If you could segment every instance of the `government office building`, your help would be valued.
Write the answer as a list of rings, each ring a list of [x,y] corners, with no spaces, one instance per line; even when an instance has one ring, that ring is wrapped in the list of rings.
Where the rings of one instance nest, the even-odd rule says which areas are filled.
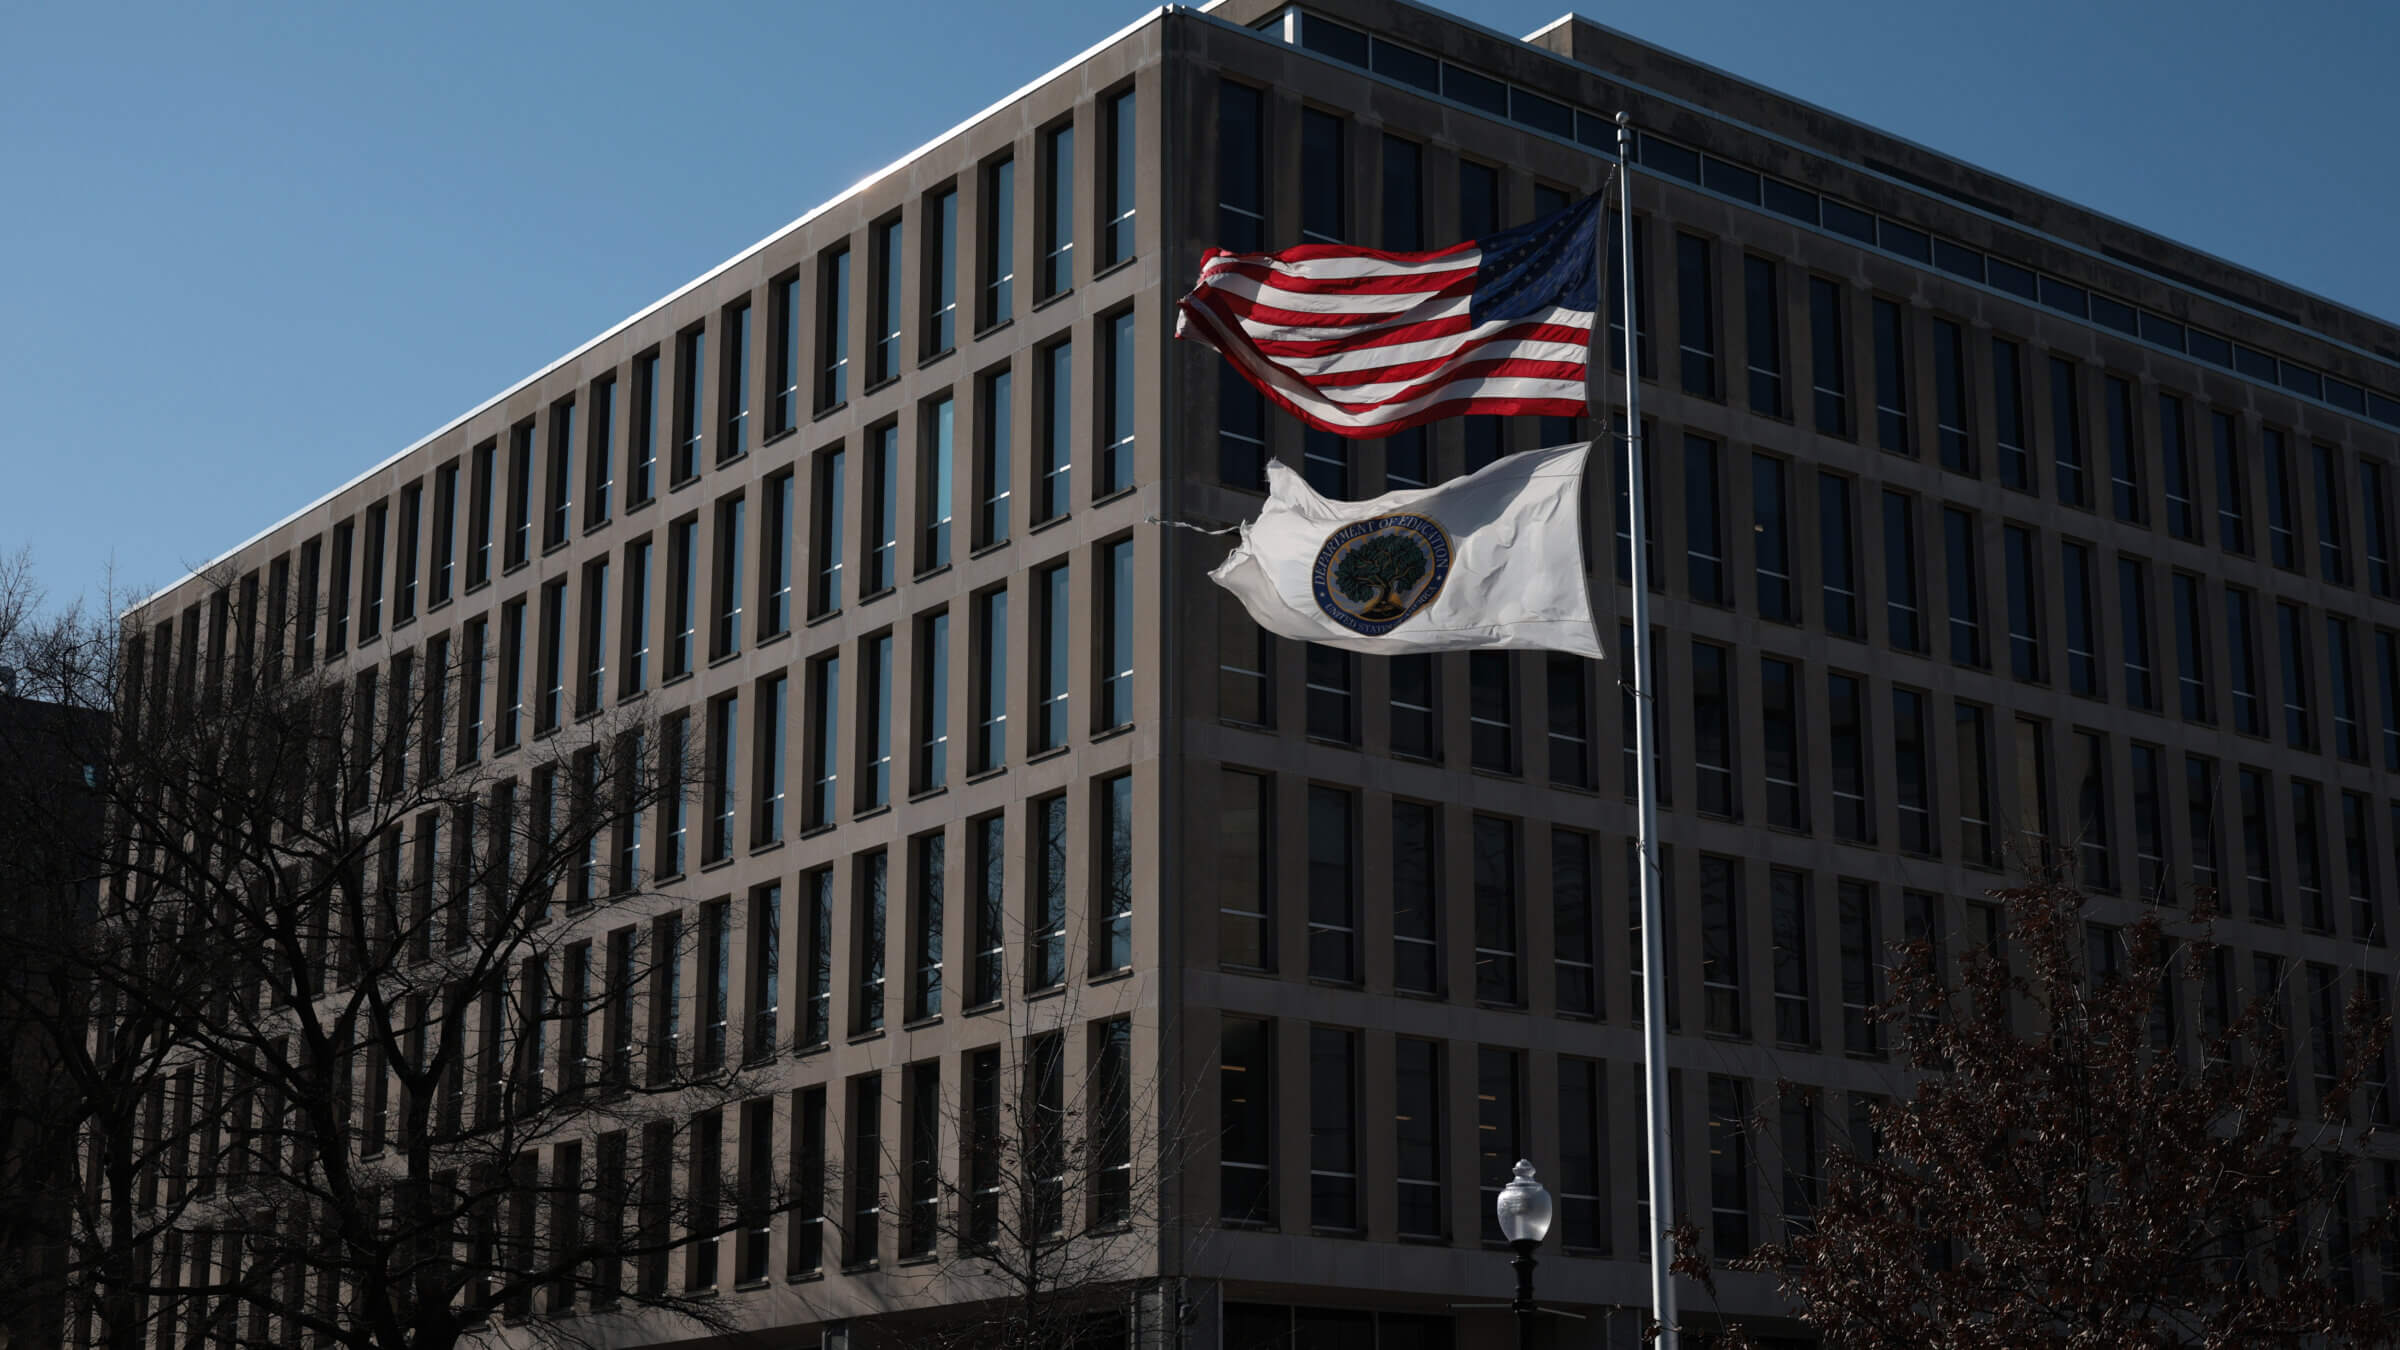
[[[2400,879],[2400,643],[2392,495],[2400,468],[2400,332],[2381,321],[1571,16],[1519,40],[1401,0],[1224,1],[1156,11],[226,556],[217,569],[324,611],[325,661],[365,668],[438,643],[489,659],[485,704],[592,709],[645,698],[707,737],[708,776],[649,844],[655,884],[730,944],[729,982],[668,985],[690,1022],[780,1027],[777,1091],[724,1120],[723,1157],[795,1170],[820,1149],[853,1219],[837,1244],[804,1206],[706,1276],[773,1346],[867,1345],[918,1293],[908,1177],[965,1165],[928,1105],[984,1090],[994,1052],[1062,1077],[1153,1084],[1135,1135],[1176,1157],[1123,1305],[1128,1345],[1478,1350],[1507,1343],[1510,1282],[1490,1205],[1516,1158],[1534,1160],[1560,1208],[1538,1275],[1554,1345],[1631,1345],[1647,1292],[1631,715],[1611,666],[1530,652],[1371,659],[1264,637],[1207,577],[1228,541],[1144,524],[1149,515],[1220,526],[1255,514],[1269,457],[1343,498],[1445,481],[1509,452],[1589,434],[1570,420],[1470,418],[1363,442],[1304,432],[1173,327],[1204,248],[1433,247],[1533,219],[1601,186],[1623,109],[1640,129],[1633,339],[1649,453],[1678,1208],[1726,1258],[1804,1222],[1822,1157],[1906,1080],[1868,1012],[1895,939],[1927,937],[1950,958],[1998,929],[1992,889],[2035,837],[2072,850],[2104,924],[2215,887],[2229,953],[2193,1029],[2260,990],[2284,1000],[2304,1095],[2330,1067],[2344,997],[2390,994],[2384,912]],[[1624,474],[1598,455],[1585,503],[1595,609],[1626,612]],[[215,582],[186,581],[145,616],[188,652]],[[1729,1276],[1723,1308],[1804,1342],[1762,1277]],[[778,1021],[767,971],[831,970]]]

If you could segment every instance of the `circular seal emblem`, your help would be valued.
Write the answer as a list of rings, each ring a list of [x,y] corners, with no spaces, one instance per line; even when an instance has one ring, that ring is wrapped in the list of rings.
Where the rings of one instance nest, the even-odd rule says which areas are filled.
[[[1322,545],[1312,568],[1313,591],[1320,609],[1337,623],[1363,636],[1384,636],[1434,601],[1442,590],[1452,563],[1452,545],[1445,528],[1428,516],[1402,512],[1354,522],[1333,532]]]

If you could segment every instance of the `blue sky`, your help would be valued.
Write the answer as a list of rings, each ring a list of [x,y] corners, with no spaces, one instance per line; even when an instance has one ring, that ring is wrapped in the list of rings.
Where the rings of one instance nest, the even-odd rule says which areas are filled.
[[[13,6],[0,66],[0,505],[0,554],[29,545],[54,597],[162,585],[433,429],[1143,12],[1128,0],[730,4],[172,4],[154,0]],[[2400,52],[2400,7],[2294,0],[2274,7],[2217,0],[2024,0],[1966,5],[1909,0],[1689,0],[1637,7],[1586,3],[1592,18],[2371,312],[2400,317],[2392,61]],[[1454,12],[1519,35],[1558,17],[1565,0],[1453,0]]]

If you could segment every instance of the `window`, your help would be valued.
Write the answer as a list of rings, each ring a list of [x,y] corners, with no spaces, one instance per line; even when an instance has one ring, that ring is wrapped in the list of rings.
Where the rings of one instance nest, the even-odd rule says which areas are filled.
[[[1558,1059],[1559,1165],[1557,1172],[1561,1245],[1569,1251],[1605,1252],[1609,1247],[1606,1191],[1601,1183],[1607,1166],[1604,1067],[1600,1061],[1563,1056]]]
[[[2294,780],[2290,784],[2291,827],[2295,888],[2299,899],[2303,926],[2311,932],[2330,933],[2334,927],[2327,895],[2322,836],[2320,790],[2315,784]]]
[[[504,552],[504,569],[512,569],[526,561],[530,553],[532,506],[531,501],[535,424],[527,421],[511,429],[508,474],[508,524]]]
[[[2239,769],[2237,781],[2244,850],[2245,885],[2248,892],[2248,914],[2257,921],[2282,923],[2282,904],[2273,879],[2273,829],[2268,774],[2263,770],[2245,766]]]
[[[909,929],[910,954],[907,1017],[912,1022],[940,1015],[943,1010],[944,968],[944,927],[946,876],[946,837],[938,830],[912,840],[912,904]]]
[[[919,736],[915,761],[915,791],[920,794],[936,790],[946,785],[948,756],[949,648],[948,636],[949,618],[947,611],[938,611],[919,618],[914,648],[917,664],[914,699]]]
[[[662,780],[660,791],[659,861],[653,878],[680,876],[685,869],[685,845],[688,799],[681,766],[688,749],[689,713],[678,713],[662,719],[660,760]]]
[[[749,929],[746,945],[749,962],[747,982],[750,1013],[745,1044],[745,1061],[755,1063],[772,1058],[777,1045],[780,990],[779,975],[782,894],[780,884],[771,882],[754,890],[750,898]]]
[[[1447,1210],[1444,1194],[1444,1101],[1443,1044],[1402,1036],[1395,1041],[1395,1086],[1394,1113],[1396,1141],[1397,1231],[1402,1238],[1442,1239],[1448,1235]]]
[[[1100,643],[1104,663],[1098,707],[1103,729],[1127,726],[1133,721],[1134,663],[1134,608],[1136,591],[1132,540],[1127,538],[1102,546],[1103,622]]]
[[[1042,295],[1046,297],[1065,292],[1073,284],[1074,210],[1073,202],[1075,137],[1073,124],[1068,121],[1044,132],[1041,141],[1041,167],[1044,191],[1041,205]]]
[[[1760,672],[1763,743],[1762,772],[1766,790],[1769,824],[1783,829],[1807,830],[1806,797],[1801,788],[1801,757],[1802,733],[1800,729],[1798,679],[1793,664],[1771,657],[1761,657]]]
[[[1266,1225],[1274,1222],[1272,1148],[1275,1117],[1273,1097],[1272,1023],[1228,1016],[1221,1025],[1219,1088],[1220,1124],[1220,1219],[1237,1224]]]
[[[815,577],[812,592],[812,614],[820,616],[838,611],[843,605],[845,452],[837,447],[818,452],[813,459],[812,528]]]
[[[680,483],[697,476],[705,434],[704,406],[706,351],[706,332],[695,327],[677,338],[677,384],[675,404],[675,429],[671,483]]]
[[[1133,1148],[1131,1036],[1131,1018],[1117,1016],[1094,1025],[1090,1051],[1090,1103],[1085,1145],[1092,1171],[1093,1217],[1099,1225],[1121,1224],[1131,1218],[1131,1157]]]
[[[1029,841],[1032,857],[1032,911],[1028,918],[1029,988],[1039,990],[1063,984],[1066,972],[1066,895],[1068,867],[1066,801],[1064,795],[1054,795],[1031,803],[1034,837]]]
[[[485,442],[473,450],[468,507],[467,589],[471,590],[487,583],[490,577],[490,554],[496,451],[495,443]],[[303,571],[312,578],[315,570],[310,564],[313,554],[310,545],[303,545]],[[314,601],[301,605],[299,612],[305,623],[313,623]]]
[[[702,1039],[697,1065],[703,1069],[714,1069],[726,1061],[731,941],[729,902],[720,900],[702,906],[699,963],[701,986],[699,993]]]
[[[1699,809],[1706,814],[1737,818],[1739,812],[1734,773],[1733,692],[1726,648],[1695,641],[1692,646],[1692,705],[1694,724],[1694,760],[1698,785]]]
[[[1873,843],[1872,813],[1870,808],[1862,688],[1858,677],[1834,672],[1828,676],[1829,752],[1832,759],[1831,787],[1835,813],[1834,828],[1837,839],[1855,843]]]
[[[2147,571],[2143,564],[2131,558],[2118,558],[2120,635],[2127,705],[2141,710],[2156,711],[2159,705],[2157,685],[2152,664]]]
[[[1305,643],[1306,733],[1309,737],[1344,743],[1355,742],[1354,695],[1356,661],[1353,653],[1313,643]]]
[[[415,618],[419,540],[422,526],[423,492],[422,483],[412,482],[402,489],[401,521],[395,550],[394,625],[404,624]],[[221,657],[225,649],[223,643],[212,643],[212,650]],[[243,626],[244,640],[248,641],[249,625]],[[250,583],[254,591],[255,578]]]
[[[2213,720],[2211,706],[2200,579],[2178,571],[2172,578],[2173,600],[2175,615],[2180,715],[2187,722],[2205,723]]]
[[[1741,1036],[1748,1035],[1747,1001],[1743,983],[1744,945],[1744,907],[1739,866],[1731,860],[1703,854],[1700,871],[1702,934],[1702,969],[1706,1028],[1711,1034]]]
[[[853,938],[853,981],[851,1034],[856,1035],[883,1029],[886,1016],[886,964],[888,909],[887,903],[889,854],[879,850],[857,856],[853,866],[853,901],[851,927]]]
[[[513,749],[519,742],[523,700],[525,601],[521,598],[504,603],[502,609],[498,680],[501,717],[494,739],[496,750]]]
[[[720,659],[737,653],[742,649],[744,605],[743,566],[745,552],[746,502],[739,495],[720,500],[716,505],[713,535],[711,660]]]
[[[1024,1138],[1022,1155],[1031,1185],[1025,1212],[1026,1230],[1033,1234],[1054,1234],[1062,1231],[1066,1157],[1064,1079],[1064,1035],[1056,1032],[1026,1038],[1025,1089],[1022,1121]]]
[[[1438,995],[1444,986],[1440,944],[1441,894],[1440,839],[1441,821],[1439,807],[1398,799],[1393,804],[1391,893],[1393,916],[1395,986],[1403,992]]]
[[[2376,638],[2379,696],[2382,713],[2383,768],[2387,771],[2400,771],[2400,634],[2378,628]]]
[[[2258,678],[2251,599],[2248,592],[2229,586],[2226,590],[2226,648],[2236,730],[2247,734],[2264,736],[2265,732],[2257,682]]]
[[[976,547],[985,548],[1006,541],[1010,535],[1012,404],[1012,376],[1008,370],[1002,369],[988,373],[981,381],[981,418],[976,455],[975,481],[977,490]]]
[[[2249,552],[2246,481],[2238,439],[2237,423],[2233,414],[2213,410],[2209,416],[2215,467],[2219,545],[2227,551],[2243,555]]]
[[[1694,600],[1724,604],[1729,598],[1724,581],[1724,554],[1718,448],[1713,441],[1687,434],[1684,440],[1686,534],[1688,584]]]
[[[1999,858],[1992,827],[1992,769],[1987,710],[1962,701],[1954,705],[1954,737],[1956,753],[1956,783],[1960,800],[1957,805],[1963,856],[1970,865],[1995,866]]]
[[[1348,1233],[1362,1227],[1358,1196],[1358,1157],[1356,1143],[1358,1032],[1316,1025],[1310,1029],[1310,1216],[1313,1229]]]
[[[716,462],[723,463],[746,453],[749,446],[747,435],[750,411],[749,398],[750,382],[749,375],[752,317],[751,305],[745,300],[727,308],[723,315],[723,359],[719,390],[719,405],[721,409],[722,433]]]
[[[791,595],[793,575],[792,525],[794,498],[794,473],[788,469],[767,479],[762,488],[760,594],[758,627],[760,641],[789,631],[791,622]]]
[[[1524,1155],[1523,1053],[1486,1045],[1477,1050],[1477,1161],[1483,1241],[1501,1241],[1496,1205],[1499,1190],[1512,1178],[1514,1162]]]
[[[2320,578],[2330,584],[2347,587],[2350,583],[2345,543],[2347,502],[2341,489],[2341,469],[2340,450],[2318,441],[2312,445],[2314,470]]]
[[[2265,476],[2270,553],[2274,566],[2293,571],[2300,570],[2286,439],[2283,432],[2266,427],[2261,434],[2263,457],[2260,468]]]
[[[988,1246],[998,1238],[1000,1218],[1000,1160],[1003,1148],[999,1052],[995,1048],[970,1052],[966,1057],[968,1104],[962,1126],[962,1168],[967,1196],[965,1207],[963,1245]]]
[[[635,358],[632,364],[634,386],[627,450],[627,502],[629,506],[642,504],[654,498],[658,396],[659,354],[654,349]]]
[[[1750,410],[1768,417],[1785,416],[1783,363],[1778,278],[1775,264],[1766,258],[1744,256],[1746,343]]]
[[[2306,627],[2304,612],[2300,607],[2286,602],[2277,602],[2277,613],[2286,742],[2294,749],[2314,750],[2316,743],[2311,697],[2312,690],[2305,645]]]
[[[818,263],[818,325],[819,362],[817,374],[816,408],[820,413],[846,403],[848,394],[849,334],[851,253],[847,244],[828,251]]]
[[[1424,248],[1423,211],[1424,188],[1421,145],[1387,133],[1381,139],[1383,160],[1381,249],[1392,251],[1415,251]]]
[[[1781,622],[1798,622],[1799,614],[1792,587],[1788,513],[1787,462],[1777,457],[1755,453],[1751,456],[1754,571],[1756,602],[1760,618]]]
[[[796,273],[779,279],[770,284],[771,369],[770,380],[774,393],[770,407],[770,423],[767,434],[770,439],[797,428],[799,417],[802,332],[800,308],[801,280]]]
[[[1552,652],[1545,661],[1548,722],[1549,773],[1552,783],[1584,789],[1597,787],[1591,758],[1589,669],[1583,658]],[[1395,740],[1397,749],[1400,691],[1395,660]],[[1430,722],[1430,705],[1423,714]],[[1425,660],[1424,666],[1429,672],[1431,660]]]
[[[1826,628],[1837,636],[1856,637],[1860,635],[1853,536],[1855,526],[1849,478],[1821,471],[1818,477],[1820,564],[1823,577]]]
[[[789,676],[780,672],[759,681],[759,723],[756,732],[759,767],[752,835],[754,846],[782,840],[784,834]]]
[[[2041,682],[2045,677],[2041,639],[2041,585],[2037,570],[2034,533],[2026,527],[2012,524],[2003,526],[2004,559],[2006,574],[2011,672],[2018,680]]]
[[[1479,1002],[1509,1007],[1521,1002],[1518,955],[1519,901],[1517,886],[1517,828],[1512,821],[1478,814],[1473,821],[1473,846],[1476,997]]]
[[[987,164],[982,171],[982,294],[978,327],[987,329],[1013,318],[1013,286],[1016,255],[1014,241],[1014,165],[1012,157],[1004,156]]]
[[[358,638],[361,646],[380,635],[383,607],[383,584],[389,513],[388,501],[378,501],[370,506],[366,514],[366,531],[360,564],[361,582],[359,596],[359,613]]]
[[[2381,946],[2384,940],[2380,911],[2369,852],[2371,838],[2369,820],[2371,802],[2361,794],[2344,791],[2341,796],[2345,867],[2351,914],[2350,937]]]
[[[1924,651],[1924,637],[1920,621],[1917,555],[1913,502],[1904,494],[1888,490],[1883,493],[1883,514],[1888,638],[1893,647],[1907,651]]]
[[[1132,258],[1136,249],[1135,233],[1137,168],[1140,146],[1134,90],[1127,89],[1104,100],[1103,109],[1109,154],[1102,181],[1102,233],[1100,267],[1108,267]]]
[[[1072,405],[1073,355],[1071,343],[1063,340],[1035,353],[1040,380],[1039,392],[1038,461],[1035,468],[1033,523],[1040,524],[1064,514],[1069,509],[1072,451]]]
[[[1881,449],[1904,455],[1914,455],[1909,435],[1905,313],[1898,303],[1878,297],[1872,300],[1872,313],[1876,384],[1877,443]]]
[[[1751,1245],[1750,1162],[1748,1142],[1749,1102],[1748,1084],[1743,1080],[1712,1074],[1708,1078],[1712,1251],[1720,1261],[1748,1256]]]
[[[1129,489],[1133,484],[1136,416],[1138,408],[1137,383],[1141,373],[1137,357],[1135,313],[1129,310],[1104,320],[1105,403],[1102,413],[1105,440],[1101,450],[1095,494],[1104,497]]]
[[[973,764],[978,773],[1006,764],[1007,652],[1008,602],[1006,589],[994,589],[973,597],[973,638],[978,679],[975,688],[976,743]]]
[[[1935,803],[1925,694],[1896,686],[1893,691],[1893,747],[1895,771],[1895,798],[1901,849],[1910,853],[1930,856],[1938,853],[1938,835],[1935,825]]]
[[[1068,738],[1069,677],[1071,668],[1070,639],[1072,620],[1069,567],[1064,562],[1035,573],[1036,609],[1034,643],[1035,672],[1034,735],[1028,753],[1037,754],[1063,746]]]
[[[1511,653],[1499,651],[1469,652],[1471,755],[1473,767],[1499,773],[1517,772],[1514,715],[1515,706],[1514,687],[1515,662]]]
[[[2052,449],[2059,499],[2066,505],[2089,508],[2090,496],[2083,427],[2077,386],[2080,369],[2067,358],[2053,356],[2049,362],[2051,399]]]
[[[2075,741],[2080,759],[2077,814],[2080,844],[2079,851],[2084,884],[2097,890],[2115,891],[2118,881],[2113,850],[2113,797],[2108,780],[2109,752],[2107,735],[2098,731],[2077,730]]]
[[[2350,621],[2330,614],[2326,619],[2326,639],[2325,658],[2331,683],[2332,713],[2335,753],[2343,759],[2363,763],[2367,758],[2360,728],[2355,690]]]
[[[1551,858],[1556,1004],[1558,1012],[1596,1017],[1603,1013],[1597,971],[1599,967],[1598,930],[1595,924],[1592,837],[1576,831],[1553,829],[1551,833]]]
[[[1273,726],[1272,700],[1274,639],[1252,622],[1238,600],[1227,593],[1217,596],[1219,717],[1229,722],[1256,727]],[[1400,736],[1396,711],[1394,736],[1397,749]],[[1399,679],[1395,674],[1395,702],[1399,697]]]
[[[969,1007],[985,1006],[999,1001],[1003,990],[1006,913],[1005,868],[1005,818],[997,813],[968,822],[972,847],[970,880],[975,902],[969,939],[972,961],[967,992]]]
[[[1819,277],[1810,277],[1809,292],[1812,375],[1815,429],[1822,435],[1846,438],[1850,435],[1843,294],[1838,283]]]
[[[1129,969],[1132,963],[1134,884],[1134,829],[1132,777],[1127,773],[1101,781],[1096,797],[1098,834],[1103,843],[1099,881],[1099,921],[1094,950],[1095,968],[1102,972]]]
[[[1687,393],[1706,398],[1717,397],[1717,348],[1711,248],[1708,240],[1684,233],[1676,234],[1679,313],[1678,332],[1681,357],[1682,389]]]
[[[2027,443],[2023,397],[2023,379],[2020,348],[2014,343],[1996,336],[1992,341],[1995,441],[1999,454],[1999,475],[2003,486],[2022,491],[2033,491],[2033,473]]]
[[[2159,748],[2137,743],[2130,747],[2130,768],[2133,790],[2136,885],[2139,896],[2152,901],[2173,901],[2167,890],[2165,822]]]
[[[809,731],[808,735],[809,791],[804,818],[806,828],[814,829],[833,824],[837,813],[838,765],[840,725],[840,657],[833,653],[813,659],[808,665]]]
[[[862,552],[861,600],[869,599],[890,590],[897,582],[898,552],[898,424],[888,423],[868,431],[863,463],[865,496],[862,524],[866,531]]]
[[[956,346],[957,295],[958,275],[957,230],[958,192],[953,185],[937,191],[926,203],[932,226],[924,263],[926,283],[926,326],[922,344],[924,356],[929,357],[950,351]]]
[[[564,614],[567,582],[562,579],[543,586],[540,595],[540,631],[537,651],[539,700],[536,706],[535,730],[537,734],[554,730],[561,724],[564,707]]]
[[[582,568],[579,625],[578,689],[575,709],[579,715],[589,715],[598,711],[606,700],[608,642],[606,624],[609,584],[609,560],[602,556]]]
[[[2172,395],[2162,394],[2159,399],[2160,450],[2169,530],[2175,537],[2197,542],[2201,539],[2199,516],[2193,497],[2192,474],[2183,400]]]
[[[1344,123],[1339,116],[1314,108],[1301,109],[1301,240],[1306,243],[1340,243],[1347,237],[1346,200],[1348,185]]]
[[[1882,947],[1878,940],[1873,888],[1869,883],[1844,879],[1838,885],[1837,902],[1845,1052],[1852,1054],[1878,1056],[1881,1052],[1881,1029],[1871,1018],[1872,1009],[1881,1001]]]
[[[1945,468],[1972,476],[1980,471],[1968,429],[1967,384],[1964,336],[1958,323],[1938,318],[1932,320],[1932,337],[1937,437],[1941,462]]]
[[[881,1074],[873,1072],[850,1080],[847,1094],[850,1126],[850,1148],[845,1161],[849,1195],[848,1220],[843,1229],[845,1267],[872,1266],[877,1260],[880,1247],[881,1198]]]
[[[667,535],[668,556],[665,677],[671,680],[694,670],[693,640],[697,619],[697,520],[692,516],[669,524]]]
[[[2091,552],[2087,546],[2072,542],[2061,543],[2062,583],[2065,603],[2070,686],[2072,693],[2093,698],[2105,697],[2100,675],[2097,602],[2093,587]]]
[[[1355,800],[1353,794],[1334,788],[1310,786],[1308,800],[1308,972],[1311,978],[1354,984],[1359,979],[1357,958]]]
[[[2363,457],[2359,462],[2361,505],[2369,586],[2372,594],[2390,599],[2395,593],[2392,554],[2391,504],[2384,465]],[[445,558],[448,550],[445,545],[442,552]]]
[[[878,385],[899,375],[902,346],[902,300],[901,269],[904,252],[904,221],[896,218],[871,227],[871,264],[874,270],[871,299],[876,319],[870,337],[868,385]]]
[[[2104,419],[2110,455],[2112,502],[2117,520],[2146,525],[2148,518],[2145,455],[2135,430],[2131,386],[2125,379],[2112,375],[2104,378]]]
[[[1812,925],[1808,875],[1778,868],[1770,871],[1770,903],[1775,1037],[1780,1044],[1808,1047],[1816,1043],[1812,991],[1814,983]]]
[[[2186,755],[2185,760],[2185,785],[2187,832],[2189,836],[2191,870],[2194,889],[2215,893],[2219,877],[2218,820],[2216,806],[2216,766],[2214,760],[2198,755]]]
[[[725,694],[709,703],[706,775],[704,784],[708,830],[703,849],[703,863],[723,860],[732,856],[737,793],[739,705],[737,695]]]
[[[1274,818],[1272,780],[1263,775],[1227,769],[1218,776],[1220,795],[1216,885],[1219,899],[1219,958],[1222,965],[1239,969],[1272,970],[1274,965],[1272,902],[1274,865],[1272,829]]]
[[[903,1160],[906,1210],[899,1249],[904,1257],[925,1257],[934,1254],[938,1233],[941,1186],[940,1161],[942,1114],[940,1061],[928,1060],[908,1065],[903,1074],[903,1110],[906,1118],[907,1148]]]
[[[1970,513],[1951,507],[1943,508],[1949,612],[1950,657],[1953,663],[1977,667],[1984,665],[1986,660],[1981,619],[1981,580],[1976,537],[1976,520]]]
[[[861,726],[859,803],[857,809],[862,813],[884,807],[890,802],[892,734],[892,637],[889,631],[863,640],[860,650],[862,669],[861,695],[865,703],[865,718]]]

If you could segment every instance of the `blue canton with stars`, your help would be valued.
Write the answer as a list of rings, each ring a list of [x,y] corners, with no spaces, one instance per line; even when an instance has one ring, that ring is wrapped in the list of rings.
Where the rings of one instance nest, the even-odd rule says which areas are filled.
[[[1597,313],[1598,289],[1595,270],[1596,236],[1600,224],[1602,195],[1595,194],[1547,218],[1488,235],[1478,242],[1482,252],[1477,284],[1470,298],[1470,321],[1476,324],[1524,319],[1556,307]]]

